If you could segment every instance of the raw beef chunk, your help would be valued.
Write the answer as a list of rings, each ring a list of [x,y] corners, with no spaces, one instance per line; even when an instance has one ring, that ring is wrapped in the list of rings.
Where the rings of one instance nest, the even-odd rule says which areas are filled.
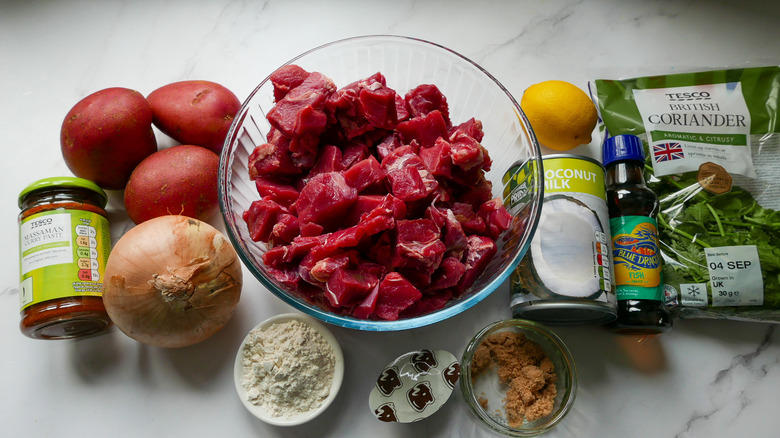
[[[342,268],[350,264],[350,254],[346,252],[336,249],[326,250],[320,246],[319,250],[313,251],[306,255],[300,262],[298,266],[298,270],[299,274],[303,280],[311,284],[318,285],[324,284],[337,269]]]
[[[378,235],[366,252],[369,260],[391,267],[394,248],[392,234],[389,230],[379,234]]]
[[[484,203],[492,199],[492,183],[484,178],[481,174],[476,181],[470,183],[467,188],[458,194],[459,202],[470,204],[473,208],[477,209]]]
[[[276,102],[280,101],[290,90],[302,84],[304,80],[308,77],[309,72],[296,65],[287,65],[278,69],[270,75],[270,79],[274,87],[274,98]]]
[[[420,200],[426,198],[429,193],[426,189],[425,183],[419,170],[413,167],[403,167],[388,174],[388,179],[391,186],[391,194],[406,202],[410,202]]]
[[[369,145],[364,142],[362,137],[357,139],[354,139],[345,145],[342,152],[342,169],[349,169],[356,163],[366,159],[372,156],[369,150]]]
[[[454,215],[464,231],[469,234],[482,234],[487,229],[483,219],[474,212],[473,208],[470,204],[458,202],[454,202],[451,208]]]
[[[467,236],[457,218],[451,209],[444,209],[431,206],[425,211],[425,217],[434,221],[441,230],[443,236],[442,240],[449,255],[453,255],[460,259],[467,247]]]
[[[256,147],[250,155],[248,161],[248,165],[250,177],[254,179],[260,176],[283,176],[288,177],[302,174],[301,167],[292,158],[289,151],[289,139],[285,138],[277,130],[273,130],[269,135],[269,142]]]
[[[398,316],[401,318],[409,318],[427,314],[444,308],[448,302],[453,298],[453,292],[449,289],[442,290],[424,294],[422,297],[407,308]]]
[[[347,214],[344,225],[350,227],[370,220],[380,215],[391,217],[394,219],[402,219],[406,216],[407,212],[405,203],[392,195],[359,195]]]
[[[510,228],[512,217],[505,208],[500,198],[495,198],[482,204],[476,214],[483,219],[486,225],[486,229],[485,234],[495,240],[499,237],[502,232]]]
[[[268,268],[269,274],[284,287],[290,290],[298,290],[300,286],[300,278],[296,269],[284,269]]]
[[[433,146],[438,137],[447,138],[447,124],[440,111],[436,110],[424,115],[412,118],[398,124],[397,129],[400,135],[401,141],[405,144],[409,144],[412,140],[416,140],[422,147],[428,147]]]
[[[404,267],[416,269],[429,276],[437,269],[442,260],[446,248],[441,239],[440,231],[434,222],[428,219],[400,220],[396,225],[396,240],[392,263],[394,267]]]
[[[392,229],[396,223],[395,218],[396,212],[392,203],[391,194],[385,199],[382,204],[360,218],[360,222],[354,227],[359,230],[361,237],[372,236],[386,230]]]
[[[342,163],[342,151],[337,146],[331,145],[327,145],[320,150],[318,158],[314,165],[310,170],[305,181],[316,175],[321,173],[336,172],[343,170]]]
[[[400,137],[398,133],[394,131],[394,132],[384,137],[376,146],[377,155],[380,161],[384,159],[388,154],[404,145],[402,143]],[[418,149],[419,151],[419,144]]]
[[[379,293],[379,284],[377,284],[365,297],[362,302],[355,307],[352,312],[352,316],[356,318],[363,319],[367,319],[373,315],[376,305],[377,300]]]
[[[465,122],[453,127],[450,132],[450,138],[452,141],[452,136],[458,135],[458,133],[462,133],[474,138],[477,142],[481,142],[484,136],[483,127],[481,121],[471,118]]]
[[[405,98],[409,112],[412,117],[417,117],[427,115],[433,111],[437,111],[441,114],[446,126],[450,126],[449,110],[446,98],[436,86],[431,84],[422,84],[413,89],[406,94]]]
[[[349,140],[377,128],[392,130],[398,122],[396,106],[396,95],[395,91],[385,86],[385,79],[379,72],[367,78],[350,84],[339,89],[328,98],[327,107],[332,114],[345,137]]]
[[[382,204],[385,196],[379,195],[359,195],[350,208],[345,218],[345,226],[352,226],[357,225],[360,221],[362,216],[368,213]]]
[[[336,172],[317,174],[311,179],[301,191],[298,200],[293,204],[298,214],[299,222],[304,223],[315,223],[327,229],[332,229],[338,226],[343,217],[357,198],[357,191],[348,185],[342,175]]]
[[[328,278],[325,290],[325,295],[333,306],[340,307],[357,305],[379,284],[379,280],[377,276],[369,272],[356,269],[339,268]]]
[[[291,243],[295,237],[297,237],[300,233],[300,229],[298,219],[297,217],[287,213],[281,213],[277,215],[277,222],[273,226],[268,241],[275,245],[283,245]]]
[[[327,251],[331,251],[343,248],[348,248],[356,246],[359,244],[364,232],[361,228],[355,226],[338,230],[323,236],[325,239],[323,243],[322,248]]]
[[[301,232],[301,236],[310,237],[320,236],[324,230],[323,226],[312,222],[304,223],[299,223],[300,230]]]
[[[451,154],[451,148],[449,143],[442,138],[438,138],[432,147],[420,149],[419,155],[427,169],[436,177],[448,179],[452,177],[452,170],[453,160]]]
[[[396,112],[397,120],[399,123],[403,121],[408,119],[410,116],[404,97],[401,96],[396,93],[395,100]]]
[[[280,131],[288,137],[293,137],[296,133],[300,134],[305,128],[312,128],[298,122],[302,111],[308,111],[320,112],[325,115],[323,110],[325,101],[336,90],[336,86],[330,79],[319,73],[314,72],[308,75],[302,83],[288,92],[268,113],[267,117],[272,126]],[[303,115],[304,119],[316,118],[311,114]],[[324,130],[326,124],[322,121],[322,125],[315,128]]]
[[[369,124],[377,128],[391,130],[398,124],[396,109],[396,93],[391,89],[384,87],[379,87],[375,89],[367,88],[361,89],[359,100],[362,107],[363,114]]]
[[[255,177],[256,188],[261,197],[270,199],[285,207],[288,207],[298,199],[299,192],[290,184],[280,180],[275,180],[269,177],[261,176]]]
[[[479,276],[485,269],[487,265],[496,253],[497,249],[495,242],[491,239],[487,237],[475,235],[470,235],[468,241],[468,250],[465,262],[465,271],[459,283],[454,289],[457,295],[461,294],[467,289],[472,286]]]
[[[456,257],[446,257],[441,263],[439,269],[433,273],[431,284],[428,290],[433,291],[450,288],[457,285],[464,274],[466,270],[466,266]]]
[[[419,290],[424,293],[430,287],[431,281],[431,275],[412,268],[406,268],[402,267],[395,270],[402,275]]]
[[[294,158],[316,157],[320,135],[326,130],[328,118],[324,110],[325,101],[336,89],[335,85],[330,79],[317,72],[308,75],[300,85],[290,90],[268,113],[267,117],[272,126],[280,131],[290,139],[289,150]]]
[[[384,183],[386,175],[379,162],[375,157],[371,156],[355,164],[343,173],[343,175],[348,185],[361,192],[366,188],[375,187],[377,192],[380,188],[384,188]]]
[[[457,166],[466,171],[470,170],[476,167],[481,167],[485,170],[489,170],[490,166],[490,161],[486,152],[482,145],[473,138],[463,133],[458,132],[450,138],[450,155],[453,165]]]
[[[267,198],[263,198],[252,203],[249,209],[244,212],[243,217],[248,226],[250,235],[253,241],[267,242],[270,237],[278,216],[283,210],[281,206],[275,202]]]
[[[268,266],[279,268],[285,265],[296,263],[315,248],[323,243],[325,238],[321,236],[308,237],[304,236],[299,236],[294,238],[291,244],[284,246],[277,246],[269,249],[263,256],[263,262]]]
[[[382,279],[380,283],[374,311],[375,315],[384,320],[397,320],[400,313],[422,297],[422,293],[398,272],[390,272]]]
[[[382,162],[382,166],[388,178],[390,185],[390,190],[393,195],[406,202],[415,201],[425,198],[433,192],[438,186],[438,182],[428,169],[425,166],[421,158],[413,150],[412,146],[404,146],[393,151],[384,158]]]

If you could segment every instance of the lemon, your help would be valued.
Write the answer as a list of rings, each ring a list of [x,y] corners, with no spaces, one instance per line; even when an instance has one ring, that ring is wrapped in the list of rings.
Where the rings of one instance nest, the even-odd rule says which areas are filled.
[[[583,144],[590,143],[592,133],[597,121],[597,111],[594,104],[585,92],[578,87],[568,82],[557,80],[550,80],[535,84],[526,89],[521,100],[521,107],[529,121],[540,143],[552,149],[559,151],[566,151]]]

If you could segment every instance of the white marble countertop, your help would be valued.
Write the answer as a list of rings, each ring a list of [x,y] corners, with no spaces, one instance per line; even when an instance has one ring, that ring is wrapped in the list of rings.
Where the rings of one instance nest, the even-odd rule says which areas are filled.
[[[563,79],[586,89],[587,79],[631,70],[649,75],[669,66],[723,67],[775,58],[780,52],[780,8],[775,0],[647,1],[634,0],[502,1],[295,1],[42,1],[6,0],[0,3],[0,126],[2,137],[2,221],[6,231],[0,237],[6,256],[0,270],[0,388],[0,436],[233,436],[238,437],[391,436],[490,436],[470,419],[458,391],[444,408],[426,421],[406,425],[378,423],[368,408],[368,395],[378,371],[399,354],[421,348],[447,349],[459,357],[471,335],[490,322],[509,317],[507,286],[467,312],[431,327],[396,333],[368,333],[332,327],[344,350],[348,371],[340,395],[324,415],[304,426],[285,428],[270,427],[249,415],[233,390],[232,365],[239,343],[248,330],[263,319],[292,309],[270,294],[246,271],[242,301],[233,319],[221,332],[199,345],[177,350],[163,350],[138,344],[117,331],[90,339],[46,342],[28,339],[19,332],[16,199],[21,188],[39,178],[69,174],[59,150],[59,129],[65,114],[80,98],[100,89],[120,85],[146,94],[164,84],[184,79],[208,79],[229,87],[242,99],[272,70],[296,54],[332,40],[363,34],[398,34],[426,39],[449,47],[483,65],[519,99],[526,86],[547,79]],[[580,384],[574,408],[549,437],[771,437],[780,435],[780,337],[774,325],[726,321],[685,320],[657,341],[639,342],[593,327],[555,328],[575,355]],[[112,209],[121,209],[121,198],[113,196]],[[593,154],[593,143],[575,152]],[[174,144],[158,135],[162,147]]]

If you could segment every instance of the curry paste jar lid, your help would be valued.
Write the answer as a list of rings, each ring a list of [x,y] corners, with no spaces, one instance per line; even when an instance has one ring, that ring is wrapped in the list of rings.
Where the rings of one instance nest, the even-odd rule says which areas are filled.
[[[51,189],[72,188],[77,188],[86,189],[94,192],[101,197],[101,208],[107,204],[108,198],[104,190],[93,182],[86,179],[75,177],[60,176],[58,177],[52,177],[41,179],[30,184],[21,191],[18,198],[18,204],[19,208],[23,208],[23,204],[27,197],[34,193]]]
[[[409,423],[426,418],[438,411],[448,400],[460,376],[460,362],[449,352],[442,350],[428,350],[424,349],[403,354],[386,366],[379,375],[369,396],[369,405],[376,418],[385,422]]]

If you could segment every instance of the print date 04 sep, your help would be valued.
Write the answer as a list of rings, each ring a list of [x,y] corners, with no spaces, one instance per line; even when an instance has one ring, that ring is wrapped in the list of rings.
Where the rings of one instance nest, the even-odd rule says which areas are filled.
[[[717,270],[728,269],[735,270],[748,269],[752,265],[751,261],[747,260],[741,260],[739,261],[729,261],[725,263],[719,262],[713,262],[709,263],[709,270]]]

